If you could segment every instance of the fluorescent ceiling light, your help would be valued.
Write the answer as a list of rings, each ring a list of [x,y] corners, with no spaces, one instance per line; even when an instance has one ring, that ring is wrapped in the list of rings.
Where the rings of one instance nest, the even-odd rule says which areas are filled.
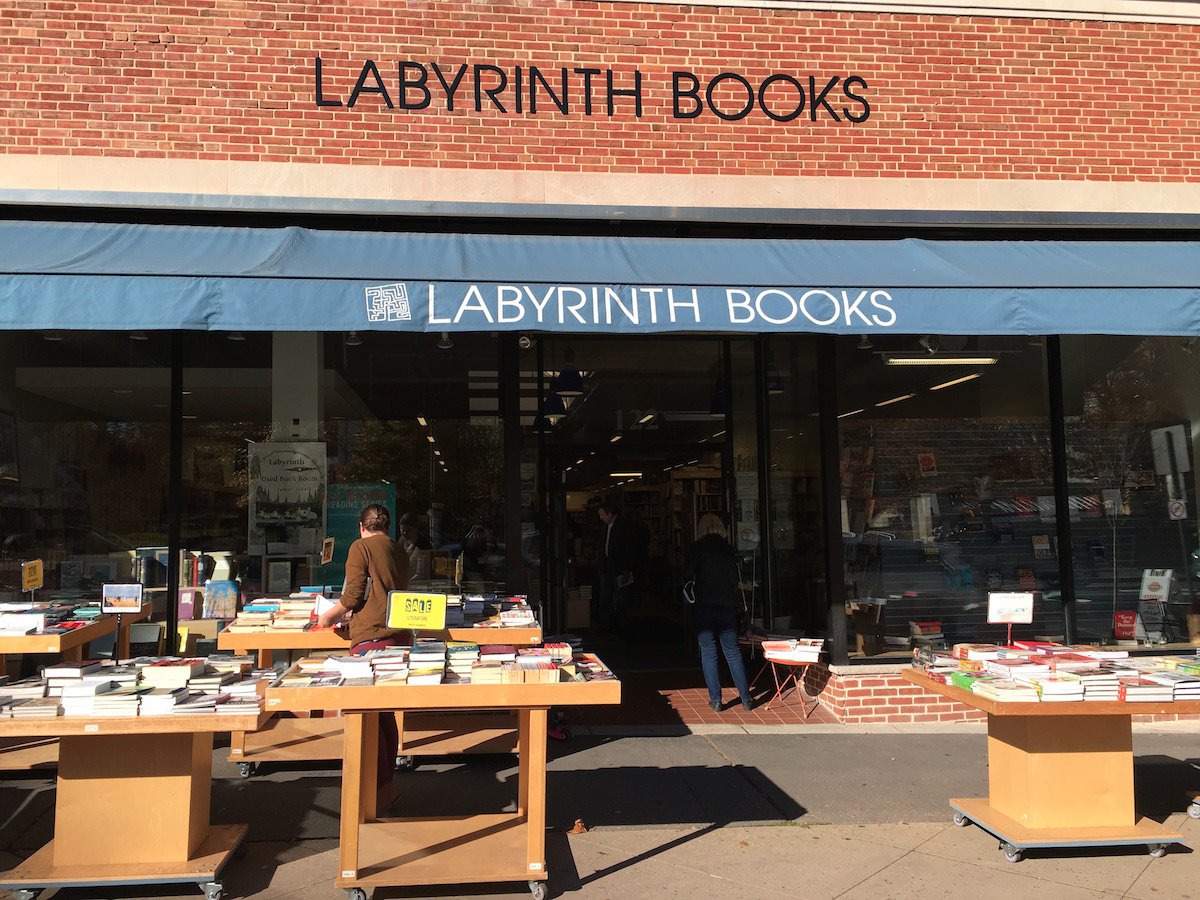
[[[885,364],[889,366],[906,366],[993,365],[998,362],[998,357],[994,355],[982,354],[960,354],[932,355],[924,353],[889,352],[882,354]]]
[[[610,443],[615,443],[621,440],[623,436],[622,434],[618,432],[613,435],[610,439]]]
[[[859,414],[865,411],[863,408],[858,409],[843,413],[837,416],[838,419],[843,418]]]
[[[426,435],[426,438],[429,443],[435,443],[435,439],[433,435],[429,434],[430,435]]]
[[[949,381],[930,387],[929,391],[936,391],[976,379],[981,378],[981,373],[975,373]]]
[[[638,424],[641,425],[647,424],[655,418],[657,414],[654,412],[649,412],[644,415],[638,420]]]
[[[427,420],[422,416],[418,416],[417,421],[421,427],[427,427]]]
[[[888,400],[882,401],[875,404],[876,407],[883,407],[909,399],[911,399],[917,395],[913,393],[907,394],[895,397]]]
[[[639,472],[611,472],[609,477],[620,478],[640,478],[643,473]]]

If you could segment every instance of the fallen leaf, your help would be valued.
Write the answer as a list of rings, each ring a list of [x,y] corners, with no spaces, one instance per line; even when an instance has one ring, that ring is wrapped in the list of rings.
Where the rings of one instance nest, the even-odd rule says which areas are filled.
[[[749,846],[748,842],[747,842],[743,840],[739,840],[741,841],[738,841],[738,846],[744,848]]]
[[[566,833],[569,834],[579,834],[586,833],[588,829],[587,828],[581,819],[576,819],[573,825]]]

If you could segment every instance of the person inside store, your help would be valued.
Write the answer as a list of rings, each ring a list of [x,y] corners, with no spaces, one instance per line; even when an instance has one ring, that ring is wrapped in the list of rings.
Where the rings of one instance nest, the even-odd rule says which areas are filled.
[[[599,545],[600,549],[599,582],[599,607],[603,623],[609,630],[619,634],[625,632],[633,582],[634,555],[633,536],[626,521],[613,501],[601,499],[596,507],[602,528]]]
[[[398,525],[399,541],[408,555],[409,561],[410,580],[428,579],[429,575],[431,552],[431,544],[422,532],[419,517],[413,513],[406,513],[400,517]]]
[[[335,627],[347,621],[352,655],[363,655],[369,651],[411,643],[411,632],[387,628],[388,592],[407,588],[409,581],[409,557],[401,544],[390,537],[390,513],[384,505],[372,504],[365,507],[360,514],[360,537],[349,546],[346,567],[346,579],[340,599],[317,618],[320,627]],[[379,715],[380,730],[378,780],[381,786],[391,782],[398,750],[399,738],[394,715]]]
[[[728,540],[727,528],[716,515],[705,515],[697,525],[698,539],[691,545],[684,575],[686,581],[694,581],[693,623],[697,633],[702,671],[709,695],[710,706],[717,712],[723,708],[718,660],[718,646],[725,659],[744,710],[752,709],[753,705],[744,664],[738,644],[737,612],[740,602],[739,576],[735,552]]]

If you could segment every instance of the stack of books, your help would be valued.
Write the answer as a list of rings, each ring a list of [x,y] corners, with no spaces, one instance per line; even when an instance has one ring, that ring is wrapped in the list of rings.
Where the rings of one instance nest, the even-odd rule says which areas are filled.
[[[364,656],[339,656],[328,659],[328,666],[326,671],[336,673],[342,676],[346,683],[363,679],[373,679],[374,673],[372,662]]]
[[[10,697],[12,701],[35,699],[46,697],[46,683],[40,678],[32,677],[5,684],[2,692]]]
[[[137,716],[139,712],[140,699],[144,695],[149,693],[152,689],[148,687],[135,685],[124,685],[94,696],[91,712],[92,716]]]
[[[419,669],[426,669],[435,667],[440,670],[445,667],[447,654],[447,645],[439,640],[422,639],[417,641],[409,650],[410,684],[412,673]]]
[[[240,681],[240,675],[233,672],[206,671],[192,677],[186,682],[189,690],[195,693],[215,694],[224,693],[229,685]]]
[[[573,656],[575,651],[571,644],[564,641],[548,641],[542,645],[550,654],[552,660],[559,663],[569,662]]]
[[[973,660],[984,661],[1001,658],[1003,649],[994,644],[972,643],[958,643],[953,646],[952,651],[954,658],[962,660]],[[1013,643],[1019,645],[1018,641]]]
[[[499,684],[504,682],[504,669],[516,665],[512,662],[487,662],[481,659],[472,666],[471,680],[473,684]]]
[[[594,653],[579,653],[573,658],[572,663],[576,670],[577,676],[581,676],[583,680],[591,681],[610,680],[615,679],[614,675]]]
[[[247,608],[238,613],[237,617],[226,625],[224,630],[231,633],[253,633],[266,631],[273,621],[274,615],[273,611],[257,611]]]
[[[786,640],[762,640],[762,649],[765,657],[768,661],[773,660],[789,662],[817,662],[824,645],[824,639],[813,639],[798,638]]]
[[[933,620],[926,620],[922,621],[910,620],[909,624],[910,630],[910,642],[913,646],[926,645],[930,646],[943,647],[945,642],[945,636],[942,629],[942,622]]]
[[[461,627],[465,625],[465,614],[462,595],[457,594],[447,594],[446,599],[445,628]]]
[[[447,669],[445,679],[446,683],[470,683],[472,679],[472,670],[475,663],[479,658],[479,646],[471,642],[449,641],[446,646],[447,654]]]
[[[995,679],[999,676],[987,675],[982,672],[971,672],[959,670],[949,675],[949,679],[947,683],[969,691],[973,690],[974,683],[982,678]]]
[[[1023,657],[1005,657],[986,661],[985,670],[990,673],[1008,679],[1035,674],[1050,674],[1050,664]]]
[[[442,683],[444,676],[444,665],[420,665],[412,663],[408,672],[406,683],[410,685],[434,685]]]
[[[480,662],[485,663],[492,663],[511,662],[516,660],[516,648],[510,645],[480,645],[479,649],[480,655]]]
[[[255,668],[255,660],[253,656],[245,655],[215,654],[207,657],[207,666],[218,672],[231,672],[241,676],[246,675]]]
[[[140,714],[144,716],[159,716],[172,714],[178,701],[188,696],[188,691],[186,687],[179,687],[175,688],[155,688],[142,695],[140,705]]]
[[[1168,685],[1160,684],[1145,677],[1133,676],[1119,678],[1119,699],[1126,702],[1169,702],[1173,700],[1174,689]]]
[[[141,668],[141,679],[143,684],[156,688],[171,688],[187,686],[190,680],[205,673],[206,660],[201,658],[164,658]]]
[[[1200,677],[1178,672],[1165,671],[1163,672],[1146,672],[1143,677],[1151,681],[1171,687],[1173,691],[1172,700],[1193,700],[1200,699]]]
[[[8,613],[0,613],[0,637],[14,637],[43,632],[46,626],[46,617],[45,613],[23,612],[10,612]]]
[[[64,715],[69,716],[90,715],[93,710],[96,696],[113,690],[117,686],[110,680],[95,680],[87,681],[80,679],[72,683],[66,684],[58,688]]]
[[[13,719],[32,718],[51,718],[59,716],[61,712],[59,698],[47,696],[22,700],[12,700],[13,705],[8,708]]]
[[[371,663],[376,683],[381,684],[389,683],[396,684],[406,683],[409,669],[407,647],[394,647],[368,652],[364,657]]]
[[[1118,678],[1112,670],[1102,667],[1094,667],[1089,669],[1077,669],[1073,673],[1083,685],[1084,701],[1118,701]]]
[[[978,679],[972,688],[973,694],[1000,702],[1038,702],[1040,697],[1037,691],[1032,685],[1003,678],[989,679]]]
[[[1065,702],[1082,701],[1084,697],[1084,689],[1082,681],[1075,675],[1068,673],[1050,673],[1050,674],[1023,676],[1017,675],[1015,680],[1032,684],[1039,694],[1043,702]]]
[[[178,715],[202,715],[215,714],[217,706],[229,700],[229,694],[192,694],[178,700],[172,709],[172,713]]]
[[[81,682],[84,676],[98,673],[102,666],[102,660],[93,659],[78,661],[65,661],[46,666],[43,670],[43,676],[46,682],[46,696],[60,696],[64,686],[77,684]],[[112,679],[101,679],[110,681]]]
[[[332,657],[325,655],[310,655],[301,658],[296,661],[295,665],[301,672],[312,673],[330,670],[333,668]]]

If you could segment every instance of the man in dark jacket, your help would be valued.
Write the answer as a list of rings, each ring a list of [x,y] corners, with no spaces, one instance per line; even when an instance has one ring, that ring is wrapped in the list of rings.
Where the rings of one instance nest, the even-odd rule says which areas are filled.
[[[718,661],[718,646],[725,658],[744,709],[749,711],[753,706],[744,665],[737,639],[737,610],[740,603],[739,578],[735,552],[727,540],[725,526],[716,516],[701,519],[700,538],[691,545],[684,579],[694,580],[696,600],[692,608],[699,647],[702,669],[712,708],[719,711],[723,708]]]
[[[614,631],[623,631],[625,624],[624,619],[629,602],[630,592],[633,582],[634,552],[631,533],[628,524],[611,501],[601,501],[597,507],[599,519],[603,523],[600,536],[600,599],[599,608],[607,626]]]

